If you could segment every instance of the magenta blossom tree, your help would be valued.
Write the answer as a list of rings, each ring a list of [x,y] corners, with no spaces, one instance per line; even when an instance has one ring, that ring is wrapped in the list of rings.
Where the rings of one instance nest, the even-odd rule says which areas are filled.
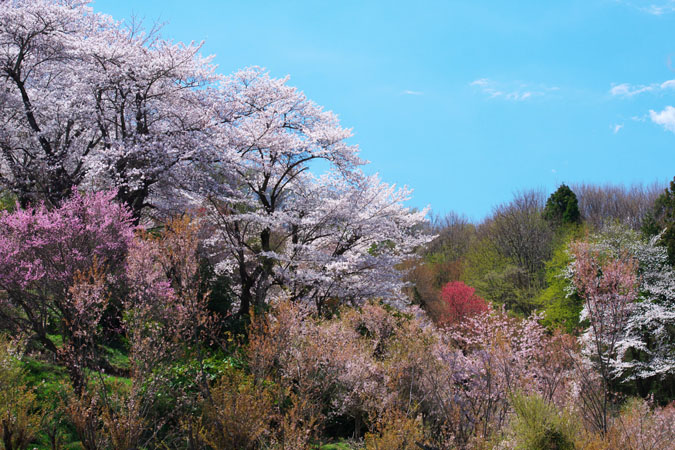
[[[107,292],[122,278],[126,254],[133,239],[133,228],[129,210],[113,201],[115,192],[102,192],[94,194],[81,194],[74,190],[71,197],[58,208],[49,211],[44,204],[0,215],[0,291],[0,320],[3,328],[31,335],[68,366],[75,385],[81,382],[78,368],[84,363],[78,360],[92,342],[92,335],[97,332],[107,301]],[[49,337],[50,332],[61,334],[64,345],[60,349]]]

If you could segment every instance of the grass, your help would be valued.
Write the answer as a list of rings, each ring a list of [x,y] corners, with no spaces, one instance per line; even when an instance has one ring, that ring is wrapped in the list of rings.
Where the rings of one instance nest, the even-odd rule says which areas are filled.
[[[24,357],[23,361],[23,366],[26,371],[26,380],[28,385],[35,387],[35,391],[39,402],[46,405],[59,400],[64,384],[68,384],[68,376],[64,368],[55,364],[31,357]]]

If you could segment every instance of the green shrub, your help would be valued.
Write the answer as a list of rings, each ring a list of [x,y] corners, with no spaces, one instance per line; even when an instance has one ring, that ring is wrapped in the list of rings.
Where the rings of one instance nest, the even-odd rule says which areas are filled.
[[[272,389],[262,384],[255,384],[253,378],[236,369],[232,369],[210,388],[210,398],[205,402],[202,420],[192,426],[196,429],[200,429],[200,438],[210,447],[226,450],[252,450],[258,448],[260,444],[268,438],[271,432],[270,425],[275,417],[274,396]]]
[[[514,444],[513,448],[521,450],[571,450],[575,449],[574,441],[575,429],[574,423],[568,415],[557,410],[556,406],[537,395],[514,394],[511,399],[515,414],[510,425],[510,441]]]
[[[397,410],[393,410],[385,413],[374,425],[374,432],[366,433],[365,438],[365,442],[366,450],[418,450],[424,441],[424,430],[421,418],[410,417],[402,412]]]

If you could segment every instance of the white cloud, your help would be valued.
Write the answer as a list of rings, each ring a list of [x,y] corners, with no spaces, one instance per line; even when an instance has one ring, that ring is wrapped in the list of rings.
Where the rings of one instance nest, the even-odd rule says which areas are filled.
[[[647,85],[632,85],[628,83],[624,83],[613,85],[609,91],[612,96],[630,97],[647,92],[657,92],[662,90],[675,88],[675,80],[667,80],[661,83],[654,83]]]
[[[610,126],[611,130],[612,129],[614,134],[617,134],[624,126],[624,124],[615,124]]]
[[[649,114],[652,121],[657,124],[663,126],[667,130],[675,133],[675,108],[671,106],[667,106],[664,110],[660,112],[655,112],[654,110],[650,110]]]
[[[667,1],[660,4],[651,4],[647,6],[639,9],[643,11],[653,15],[661,15],[670,13],[675,12],[675,2],[671,1]]]
[[[671,7],[666,7],[654,5],[649,5],[649,6],[645,8],[641,8],[643,11],[653,15],[662,15],[673,10],[672,9]]]
[[[506,98],[510,100],[520,101],[525,100],[531,97],[533,93],[528,91],[526,92],[512,92],[506,95]]]
[[[499,83],[487,78],[481,78],[472,81],[469,85],[477,88],[489,98],[499,98],[510,101],[524,101],[536,96],[542,96],[548,91],[560,90],[558,87],[551,87],[535,86],[525,83]]]
[[[622,3],[648,14],[658,16],[675,12],[675,0],[636,0],[628,1],[618,0],[619,3]]]
[[[618,96],[622,96],[631,97],[640,93],[652,91],[655,87],[651,85],[647,86],[632,86],[627,83],[623,83],[618,85],[613,86],[610,90],[611,95]]]
[[[402,93],[405,95],[410,95],[419,96],[424,94],[424,93],[420,91],[408,90],[404,90]]]

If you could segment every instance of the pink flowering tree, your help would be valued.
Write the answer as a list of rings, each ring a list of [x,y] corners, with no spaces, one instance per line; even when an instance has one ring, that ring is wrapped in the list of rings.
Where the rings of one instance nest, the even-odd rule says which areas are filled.
[[[125,310],[124,331],[130,342],[130,356],[134,370],[139,374],[147,375],[158,365],[179,357],[182,350],[198,347],[202,343],[216,338],[214,319],[207,309],[208,296],[200,290],[198,254],[198,224],[187,217],[168,221],[160,236],[155,237],[145,234],[140,235],[130,246],[126,264],[126,280],[128,292],[122,302]]]
[[[139,233],[129,247],[125,268],[125,295],[121,301],[124,311],[120,330],[128,340],[129,377],[128,389],[114,389],[115,381],[98,375],[89,386],[96,389],[93,394],[102,410],[95,414],[102,415],[105,432],[111,436],[114,448],[146,448],[165,424],[176,419],[188,409],[193,409],[200,397],[194,393],[195,387],[201,388],[204,396],[209,398],[209,386],[203,363],[203,342],[216,337],[214,323],[206,307],[207,296],[199,290],[197,225],[186,217],[166,222],[160,234]],[[171,369],[177,361],[198,362],[200,369],[189,383],[176,384]],[[158,417],[158,409],[162,411]]]
[[[484,312],[474,315],[450,326],[446,330],[450,341],[436,347],[435,351],[449,366],[454,374],[453,390],[461,418],[456,426],[465,434],[468,427],[480,435],[486,436],[503,425],[510,410],[509,396],[520,391],[535,392],[551,402],[563,404],[573,368],[569,353],[573,351],[573,343],[561,335],[549,336],[545,328],[539,324],[540,317],[536,315],[526,319],[510,317],[505,311],[489,308]]]
[[[583,353],[601,378],[602,384],[600,395],[595,395],[593,389],[582,389],[582,398],[595,426],[604,433],[608,428],[608,411],[611,401],[611,393],[610,388],[616,376],[612,368],[620,365],[621,359],[620,344],[624,336],[638,293],[639,282],[636,261],[631,257],[616,258],[609,256],[604,252],[591,244],[579,241],[572,246],[574,260],[572,264],[573,280],[576,291],[585,302],[580,319],[588,320],[589,326],[581,339]]]
[[[113,201],[115,192],[102,192],[94,194],[81,194],[74,190],[71,197],[58,208],[51,210],[42,205],[0,214],[0,289],[5,292],[0,296],[0,318],[3,328],[30,334],[48,350],[61,358],[68,367],[76,387],[81,384],[81,370],[85,363],[92,363],[89,352],[93,345],[93,337],[98,331],[108,302],[109,292],[123,277],[125,256],[134,236],[130,212]],[[48,335],[56,333],[61,334],[64,345],[60,349]]]
[[[123,262],[124,293],[119,302],[123,309],[121,321],[116,331],[127,338],[129,369],[125,373],[126,382],[121,387],[118,379],[103,376],[103,367],[90,365],[85,385],[72,400],[68,412],[76,426],[77,431],[86,448],[101,448],[94,439],[106,438],[112,448],[146,448],[157,438],[157,434],[168,422],[177,421],[188,409],[192,412],[202,397],[195,394],[196,387],[200,387],[204,396],[209,398],[209,386],[203,363],[204,342],[209,338],[216,338],[211,317],[206,307],[207,295],[201,292],[198,271],[198,227],[188,218],[180,218],[164,223],[161,232],[145,233],[141,229],[130,243]],[[179,361],[198,362],[200,369],[189,382],[176,383],[174,368]],[[80,314],[77,319],[97,326],[96,311],[89,307],[88,314]],[[92,283],[75,282],[76,289],[86,295],[93,293]],[[73,357],[77,358],[86,348],[71,346],[75,351]],[[67,368],[75,361],[63,359]],[[87,337],[96,336],[91,331]],[[97,278],[91,276],[83,281]]]

